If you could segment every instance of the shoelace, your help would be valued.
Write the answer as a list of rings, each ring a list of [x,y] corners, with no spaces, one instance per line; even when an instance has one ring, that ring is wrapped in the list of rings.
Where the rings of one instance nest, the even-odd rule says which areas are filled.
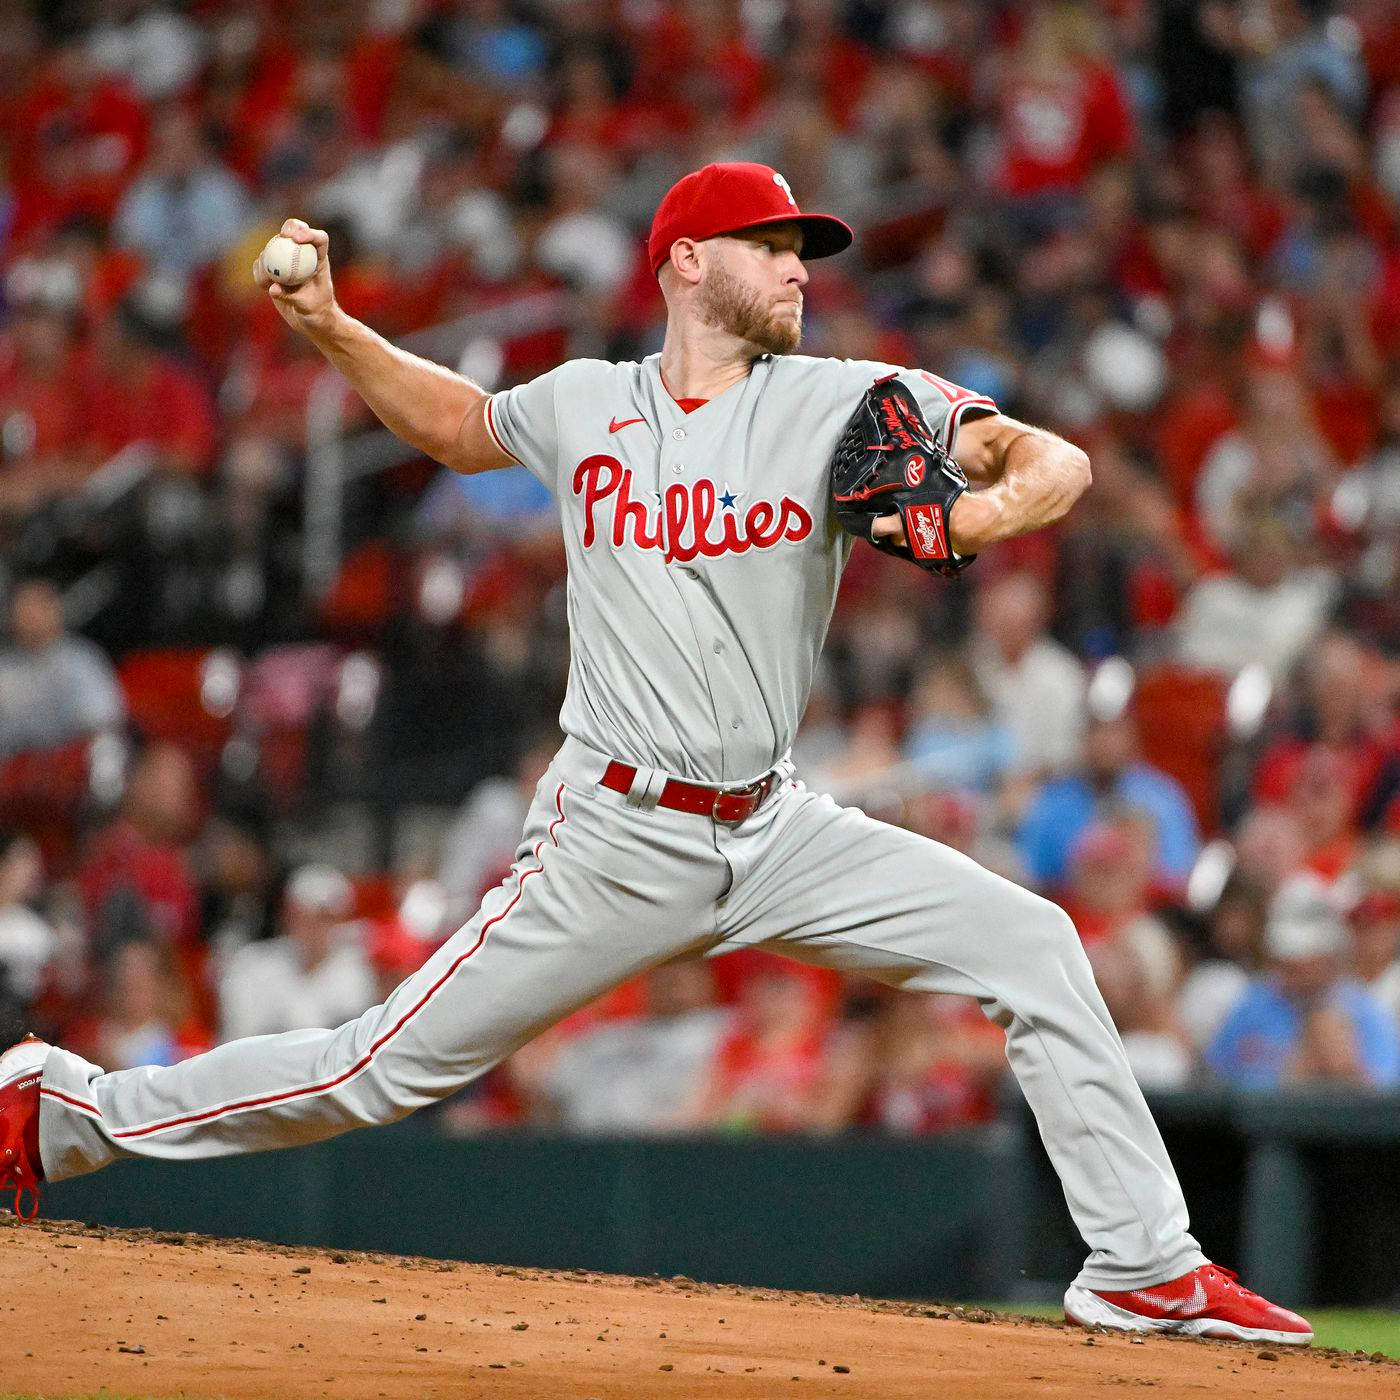
[[[1225,1288],[1239,1293],[1246,1298],[1256,1299],[1260,1302],[1267,1305],[1267,1300],[1238,1282],[1238,1275],[1236,1271],[1222,1266],[1211,1264],[1211,1268],[1223,1280]]]
[[[6,1184],[5,1189],[13,1190],[13,1199],[11,1206],[14,1215],[19,1219],[26,1222],[34,1220],[38,1213],[40,1202],[40,1194],[38,1188],[31,1185],[16,1182]],[[30,1203],[27,1211],[25,1207],[26,1199]]]
[[[14,1193],[11,1208],[14,1215],[22,1221],[32,1221],[37,1215],[40,1204],[40,1191],[36,1181],[22,1179],[16,1169],[10,1164],[15,1155],[11,1149],[5,1154],[6,1160],[0,1163],[0,1190]],[[30,1204],[28,1210],[24,1209],[27,1197]]]

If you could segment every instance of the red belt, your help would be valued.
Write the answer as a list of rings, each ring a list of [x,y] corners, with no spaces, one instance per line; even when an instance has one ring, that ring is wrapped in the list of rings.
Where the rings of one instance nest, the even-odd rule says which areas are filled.
[[[726,825],[737,825],[751,817],[771,791],[778,779],[777,773],[771,773],[744,788],[728,789],[708,786],[675,779],[667,779],[655,805],[693,814],[712,817],[716,822]],[[612,759],[601,779],[601,785],[624,795],[629,794],[638,770],[634,767]]]

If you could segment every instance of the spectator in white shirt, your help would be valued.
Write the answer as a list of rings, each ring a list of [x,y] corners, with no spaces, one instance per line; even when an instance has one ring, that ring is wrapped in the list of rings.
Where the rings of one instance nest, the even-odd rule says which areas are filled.
[[[518,1089],[528,1098],[536,1115],[579,1133],[659,1133],[682,1128],[682,1107],[699,1094],[717,1048],[731,1020],[731,1012],[715,1004],[713,974],[707,961],[685,958],[653,969],[646,978],[646,1014],[640,1018],[605,1022],[560,1043],[545,1040],[517,1054],[511,1065]]]
[[[977,598],[976,631],[969,654],[978,682],[991,703],[994,716],[1014,739],[1022,773],[1050,775],[1073,766],[1081,752],[1086,719],[1085,695],[1086,683],[1083,666],[1071,653],[1048,635],[1049,599],[1044,585],[1035,575],[1017,571],[985,582]]]
[[[1196,583],[1185,598],[1177,623],[1177,658],[1187,665],[1233,677],[1250,664],[1262,664],[1276,680],[1282,679],[1322,631],[1337,592],[1337,576],[1329,569],[1298,565],[1299,550],[1282,522],[1261,513],[1250,517],[1241,528],[1232,571],[1209,575]]]
[[[533,794],[560,744],[558,731],[550,730],[528,738],[519,753],[512,776],[488,777],[477,783],[444,836],[436,878],[448,903],[447,921],[460,925],[471,916],[485,891],[503,877],[511,865]]]
[[[359,924],[346,922],[352,903],[352,888],[341,873],[327,866],[305,865],[288,880],[283,906],[282,933],[273,939],[246,945],[230,959],[220,983],[220,1036],[224,1040],[305,1028],[334,1028],[375,1003],[377,988]]]

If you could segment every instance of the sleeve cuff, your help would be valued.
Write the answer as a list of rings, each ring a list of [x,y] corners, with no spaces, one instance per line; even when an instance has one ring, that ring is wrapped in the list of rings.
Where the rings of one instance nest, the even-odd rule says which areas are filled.
[[[951,406],[943,427],[944,449],[952,456],[957,432],[964,415],[969,412],[986,413],[995,413],[999,411],[997,404],[990,398],[978,395],[959,400]]]
[[[494,395],[486,397],[484,416],[486,427],[493,440],[503,453],[519,464],[520,460],[503,441],[494,420]]]

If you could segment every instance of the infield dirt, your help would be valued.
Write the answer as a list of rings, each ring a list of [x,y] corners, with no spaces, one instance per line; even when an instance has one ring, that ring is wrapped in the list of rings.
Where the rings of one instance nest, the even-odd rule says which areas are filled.
[[[1147,1388],[1160,1400],[1226,1391],[1233,1397],[1400,1396],[1400,1363],[1345,1353],[1152,1338],[1141,1341],[971,1310],[660,1280],[462,1264],[40,1222],[0,1227],[0,1392],[43,1396],[186,1397],[268,1400],[327,1396],[371,1400],[475,1396],[516,1400],[805,1400],[814,1397],[879,1400],[1081,1397]]]

